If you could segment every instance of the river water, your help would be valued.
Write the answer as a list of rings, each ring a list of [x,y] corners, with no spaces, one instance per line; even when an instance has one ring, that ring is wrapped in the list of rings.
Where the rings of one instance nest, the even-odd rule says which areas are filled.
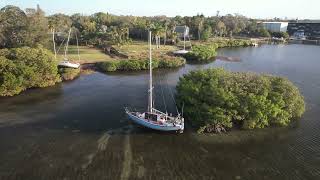
[[[319,46],[295,45],[265,45],[258,47],[220,49],[218,54],[224,56],[241,57],[241,62],[216,61],[209,64],[195,65],[188,64],[182,68],[167,70],[154,70],[156,105],[159,109],[175,112],[174,102],[172,96],[177,80],[184,74],[192,70],[214,67],[221,67],[233,71],[251,71],[259,73],[269,73],[286,77],[292,81],[298,86],[306,101],[306,112],[302,118],[295,126],[288,128],[278,128],[250,131],[236,131],[222,135],[198,135],[188,128],[184,134],[161,133],[141,128],[130,123],[124,113],[123,107],[128,106],[140,109],[145,108],[147,104],[147,94],[148,72],[115,73],[109,74],[96,73],[89,75],[84,75],[73,81],[60,84],[50,88],[30,90],[18,96],[0,99],[0,179],[165,179],[250,179],[254,180],[271,179],[287,180],[304,179],[320,179],[320,50]]]

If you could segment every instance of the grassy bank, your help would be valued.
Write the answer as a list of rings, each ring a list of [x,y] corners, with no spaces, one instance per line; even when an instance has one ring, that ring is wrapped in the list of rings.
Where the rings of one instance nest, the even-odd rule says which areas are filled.
[[[103,72],[125,71],[130,71],[145,70],[149,69],[149,60],[137,60],[131,59],[129,60],[117,60],[102,62],[97,63],[96,65],[99,70]],[[177,57],[170,57],[172,58],[160,59],[154,59],[152,64],[153,68],[176,68],[184,65],[185,63],[185,59]]]
[[[148,69],[146,59],[148,59],[149,53],[149,47],[147,42],[143,41],[134,41],[130,44],[119,46],[114,46],[115,49],[120,53],[128,57],[127,59],[123,59],[123,57],[112,56],[112,57],[106,54],[101,50],[95,48],[91,48],[84,46],[80,46],[80,53],[81,59],[79,62],[78,51],[76,46],[70,46],[69,48],[68,55],[69,59],[75,62],[84,63],[97,63],[97,67],[103,72],[122,71],[126,71],[143,70]],[[208,41],[195,41],[191,52],[186,55],[185,58],[190,61],[204,63],[214,60],[217,53],[215,49],[225,47],[231,47],[250,46],[253,42],[249,40],[239,39],[215,38]],[[179,49],[175,46],[169,45],[161,45],[158,49],[153,45],[152,54],[154,61],[154,68],[172,68],[181,66],[185,64],[185,61],[178,57],[167,55]],[[57,59],[63,59],[63,52],[61,49]]]
[[[198,63],[204,63],[209,62],[215,60],[215,58],[217,54],[216,50],[217,48],[232,47],[243,47],[252,46],[254,42],[250,40],[242,39],[235,39],[219,38],[215,38],[207,41],[195,41],[194,46],[193,46],[191,51],[185,55],[185,58],[189,61],[195,62]]]
[[[81,46],[79,47],[80,57],[80,61],[78,55],[78,50],[77,46],[69,46],[68,55],[69,60],[73,61],[71,62],[76,62],[81,64],[88,63],[92,63],[104,61],[108,61],[114,59],[108,55],[104,53],[100,50],[96,48],[93,48],[85,46]],[[64,56],[64,50],[65,49],[61,48],[57,56],[57,60],[63,60]]]
[[[149,46],[147,42],[143,41],[134,41],[130,44],[115,48],[119,50],[119,51],[127,55],[128,55],[129,58],[127,59],[144,59],[148,58],[149,52]],[[161,45],[159,49],[156,49],[155,45],[153,45],[152,50],[152,56],[155,58],[160,57],[174,51],[178,49],[176,46],[169,45],[163,46],[165,45]]]
[[[196,41],[192,44],[199,45],[214,45],[218,48],[231,47],[244,47],[251,46],[256,42],[248,39],[239,39],[221,38],[213,38],[206,41]]]
[[[213,43],[217,45],[217,48],[232,47],[245,47],[252,46],[254,42],[250,40],[240,39],[214,39],[209,42],[210,44]]]
[[[76,78],[80,75],[80,68],[76,69],[72,68],[59,68],[59,73],[61,77],[61,78],[63,81],[67,81],[72,80]]]
[[[115,47],[119,52],[128,56],[128,59],[114,58],[108,61],[96,63],[97,68],[102,72],[125,71],[132,71],[145,70],[149,69],[149,46],[147,42],[141,41],[134,41],[132,44],[124,45],[120,47]],[[152,48],[153,68],[174,68],[182,66],[185,64],[185,59],[180,57],[170,56],[168,54],[178,49],[174,46],[166,46],[162,45],[157,49],[154,45]]]

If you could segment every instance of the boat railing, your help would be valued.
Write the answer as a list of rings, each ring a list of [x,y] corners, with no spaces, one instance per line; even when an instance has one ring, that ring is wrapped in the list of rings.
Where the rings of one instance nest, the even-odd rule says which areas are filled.
[[[141,107],[141,109],[126,107],[124,107],[125,111],[128,112],[144,112],[144,111]]]
[[[158,114],[166,116],[166,121],[170,123],[179,123],[179,124],[183,123],[183,120],[181,116],[179,114],[178,117],[171,117],[169,114],[165,113],[162,112],[156,109],[153,109],[153,113],[154,112]]]
[[[164,113],[158,110],[153,108],[153,112],[155,112],[155,113],[168,116],[168,114],[166,113]]]

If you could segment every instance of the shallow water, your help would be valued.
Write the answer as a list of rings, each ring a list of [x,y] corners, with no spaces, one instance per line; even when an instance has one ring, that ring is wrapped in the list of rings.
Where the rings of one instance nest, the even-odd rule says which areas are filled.
[[[257,48],[243,48],[223,49],[219,50],[219,55],[241,58],[241,62],[233,62],[217,61],[204,65],[187,65],[183,68],[167,70],[156,70],[154,76],[156,95],[156,106],[160,109],[175,112],[174,102],[171,97],[179,77],[192,70],[213,67],[221,67],[233,71],[251,71],[261,73],[269,73],[286,77],[295,83],[300,89],[306,100],[306,112],[297,125],[291,128],[280,128],[252,131],[238,131],[223,135],[198,135],[187,129],[185,133],[180,135],[155,132],[132,125],[127,119],[124,113],[123,107],[128,106],[143,109],[147,104],[147,94],[148,72],[117,73],[107,74],[96,73],[82,76],[76,80],[45,89],[33,89],[13,98],[0,98],[0,179],[255,179],[291,179],[320,179],[320,121],[318,120],[320,109],[320,46],[292,45],[265,45]]]

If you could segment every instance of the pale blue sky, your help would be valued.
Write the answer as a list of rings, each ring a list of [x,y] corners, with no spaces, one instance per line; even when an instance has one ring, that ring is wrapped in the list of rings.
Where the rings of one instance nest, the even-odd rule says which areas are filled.
[[[165,15],[169,16],[182,15],[194,15],[202,13],[206,16],[213,16],[219,10],[222,15],[229,13],[239,13],[246,16],[256,18],[271,18],[275,17],[286,18],[284,17],[301,19],[305,18],[314,19],[320,19],[320,0],[238,0],[161,0],[153,1],[155,0],[0,0],[0,7],[2,7],[9,4],[18,6],[24,9],[28,7],[34,7],[38,4],[40,4],[41,8],[49,14],[60,13],[72,14],[77,12],[88,15],[97,12],[107,12],[118,15],[133,15],[144,16]]]

